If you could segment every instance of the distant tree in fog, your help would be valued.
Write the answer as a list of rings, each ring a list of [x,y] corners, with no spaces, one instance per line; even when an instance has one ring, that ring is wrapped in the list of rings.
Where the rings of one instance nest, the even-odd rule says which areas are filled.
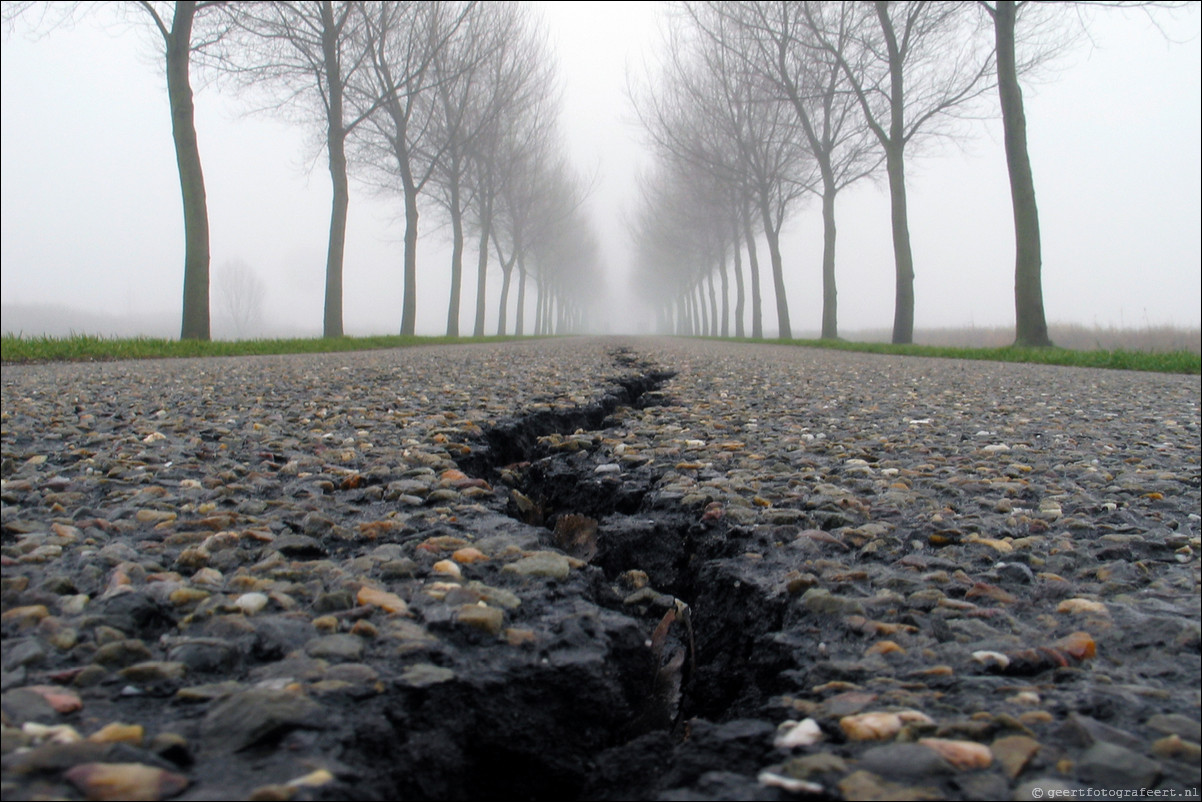
[[[502,270],[502,284],[499,302],[498,334],[506,334],[510,293],[515,269],[518,276],[515,310],[515,334],[524,333],[526,284],[530,270],[532,249],[542,230],[559,216],[579,202],[572,190],[571,182],[562,178],[570,172],[562,160],[562,147],[554,121],[559,105],[552,97],[544,96],[543,101],[528,108],[527,114],[489,140],[488,158],[480,164],[482,176],[486,176],[497,190],[491,205],[490,238]]]
[[[728,212],[717,181],[711,176],[684,163],[660,158],[653,171],[640,178],[641,202],[634,218],[632,234],[636,247],[636,264],[642,297],[656,309],[657,328],[661,333],[692,334],[713,334],[709,317],[704,315],[704,298],[699,304],[697,293],[717,261],[723,259],[722,221]]]
[[[243,261],[238,259],[225,262],[219,272],[217,277],[221,308],[224,315],[230,319],[237,339],[242,339],[258,328],[262,320],[263,304],[266,293],[266,288],[253,269]]]
[[[448,213],[452,234],[451,287],[446,333],[457,337],[459,328],[465,225],[470,221],[477,233],[477,270],[474,336],[484,334],[488,261],[493,214],[504,171],[496,162],[506,130],[520,126],[527,108],[549,91],[545,77],[549,60],[543,51],[527,7],[512,3],[488,3],[471,6],[455,37],[437,54],[435,89],[430,95],[434,138],[446,145],[434,166],[431,197]]]
[[[515,334],[524,334],[527,279],[533,279],[535,294],[534,335],[553,334],[557,329],[576,330],[583,325],[584,310],[598,299],[599,246],[583,208],[588,193],[584,182],[574,174],[562,152],[563,146],[557,137],[548,134],[537,149],[515,148],[512,152],[522,159],[506,179],[505,190],[499,199],[497,235],[493,242],[500,254],[508,251],[510,265],[516,262],[519,277],[515,321]],[[552,124],[545,129],[534,129],[546,134],[555,130]],[[503,300],[508,292],[507,286],[502,287]]]
[[[536,301],[534,334],[541,335],[581,332],[587,323],[587,314],[600,298],[600,245],[583,207],[587,194],[581,181],[561,161],[556,169],[544,173],[546,197],[554,202],[545,204],[531,235],[529,248],[536,286]]]
[[[707,173],[727,185],[733,216],[747,211],[746,242],[755,241],[750,228],[750,211],[756,212],[769,249],[776,302],[779,337],[792,337],[780,243],[781,228],[798,201],[815,182],[812,154],[800,144],[791,111],[779,98],[772,85],[746,66],[742,53],[747,48],[736,25],[719,16],[714,22],[720,33],[711,36],[684,17],[684,23],[674,30],[660,79],[653,89],[634,99],[639,116],[661,158],[683,168]],[[753,268],[753,331],[759,332],[758,279]],[[714,227],[727,231],[729,216],[714,222]],[[724,270],[724,261],[715,266]]]
[[[725,50],[739,66],[763,78],[773,89],[773,94],[792,108],[799,133],[798,146],[807,149],[817,167],[819,180],[813,189],[822,199],[823,235],[822,283],[823,287],[822,338],[833,339],[838,336],[835,264],[836,246],[835,198],[840,190],[876,171],[882,159],[870,146],[871,133],[859,112],[858,103],[836,58],[816,44],[816,30],[828,32],[828,41],[838,53],[849,47],[854,8],[849,3],[739,2],[716,0],[683,4],[688,17],[703,35]]]
[[[220,41],[226,30],[226,19],[216,11],[226,3],[215,0],[200,0],[173,2],[140,1],[120,3],[121,10],[146,20],[162,46],[172,127],[183,206],[185,246],[181,339],[210,340],[210,251],[206,193],[194,120],[194,109],[190,70],[193,54]],[[43,12],[36,26],[54,27],[70,21],[80,7],[79,3],[54,3],[14,2],[3,5],[3,18],[11,26],[20,17],[32,17],[32,11],[38,7]]]

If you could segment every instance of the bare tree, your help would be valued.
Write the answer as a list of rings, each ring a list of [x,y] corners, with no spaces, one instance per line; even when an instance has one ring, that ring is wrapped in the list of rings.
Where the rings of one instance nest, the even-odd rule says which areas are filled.
[[[549,161],[532,165],[535,169],[527,177],[528,183],[511,197],[527,207],[514,210],[525,219],[521,232],[521,249],[516,251],[519,277],[515,333],[522,334],[527,279],[533,277],[535,285],[534,334],[550,334],[553,326],[552,310],[557,300],[561,301],[571,293],[571,275],[580,283],[595,265],[596,249],[588,240],[592,235],[582,211],[587,196],[584,185],[558,153],[558,140],[553,140]],[[573,250],[573,241],[580,246],[578,252]]]
[[[206,194],[194,119],[193,93],[190,74],[193,54],[219,41],[225,33],[224,20],[213,12],[224,3],[214,0],[197,0],[174,2],[140,1],[121,3],[123,10],[141,17],[149,23],[162,47],[174,143],[181,189],[185,235],[185,247],[181,339],[210,340],[210,249]],[[72,19],[80,3],[48,4],[39,23],[54,27]],[[5,3],[3,13],[6,23],[11,24],[41,4],[29,2]]]
[[[266,289],[263,283],[253,269],[241,259],[234,259],[224,263],[218,274],[218,282],[222,311],[230,319],[237,339],[242,339],[261,322]]]
[[[507,37],[508,45],[494,63],[493,83],[502,89],[498,113],[476,141],[472,157],[472,179],[476,184],[474,211],[478,240],[477,280],[474,336],[483,336],[485,323],[485,295],[487,272],[487,246],[490,240],[497,205],[511,181],[521,181],[519,165],[533,154],[558,145],[556,121],[560,107],[560,97],[555,85],[555,64],[547,51],[543,29],[527,16],[517,15],[512,30]],[[506,299],[503,290],[500,307],[505,307]]]
[[[738,197],[732,200],[729,185],[714,175],[662,152],[652,171],[640,178],[641,200],[631,230],[636,247],[639,287],[643,296],[654,308],[658,330],[728,336],[730,331],[729,280],[726,255],[738,250],[741,236],[737,228]],[[722,284],[720,294],[715,287],[715,273]],[[736,324],[737,336],[742,336],[742,328]]]
[[[558,156],[555,120],[557,104],[548,93],[512,125],[500,128],[483,143],[489,146],[478,153],[476,180],[486,181],[494,191],[493,199],[477,211],[481,233],[487,228],[502,271],[502,284],[499,302],[498,334],[506,334],[510,292],[515,268],[520,279],[515,324],[515,333],[522,334],[526,268],[531,246],[542,226],[577,202],[568,191],[571,183],[558,177],[569,172]]]
[[[1043,347],[1051,345],[1043,305],[1041,273],[1042,269],[1041,242],[1033,176],[1027,144],[1026,122],[1018,71],[1015,31],[1019,4],[1011,0],[1000,0],[994,4],[980,3],[992,19],[994,26],[999,98],[1003,121],[1004,143],[1010,181],[1015,231],[1015,285],[1016,345]]]
[[[844,35],[826,19],[819,16],[817,7],[805,3],[799,6],[816,44],[839,65],[870,129],[884,153],[890,196],[896,284],[893,343],[912,343],[914,323],[914,264],[910,240],[905,180],[906,149],[924,137],[948,132],[944,124],[989,88],[993,67],[992,48],[983,48],[972,25],[956,3],[900,2],[878,1],[853,5],[854,16]]]
[[[508,132],[517,127],[527,133],[521,118],[532,104],[538,103],[549,90],[550,61],[541,50],[541,43],[526,7],[510,3],[475,5],[460,27],[460,34],[435,58],[436,89],[433,93],[435,137],[446,144],[433,172],[434,198],[447,211],[452,231],[451,291],[446,332],[458,335],[464,242],[465,215],[470,213],[478,238],[474,335],[484,334],[488,259],[493,210],[507,169],[498,159]]]
[[[321,131],[332,184],[332,201],[327,253],[323,318],[323,337],[340,337],[344,334],[343,317],[344,262],[349,198],[348,162],[346,148],[348,136],[374,111],[379,98],[353,97],[360,88],[355,77],[367,59],[362,3],[325,0],[297,0],[293,2],[253,3],[231,9],[230,18],[238,35],[221,53],[218,65],[245,89],[268,91],[267,102],[270,109]]]
[[[1015,345],[1032,347],[1051,346],[1044,309],[1042,289],[1042,248],[1034,181],[1028,149],[1025,111],[1019,77],[1062,50],[1073,41],[1069,25],[1057,24],[1077,16],[1076,22],[1085,23],[1080,17],[1082,4],[1042,4],[1019,0],[978,1],[977,5],[988,15],[993,30],[997,60],[997,80],[1015,228]],[[1107,7],[1180,8],[1188,4],[1176,2],[1109,2],[1088,4],[1089,8]],[[1024,54],[1019,47],[1024,44],[1028,46]],[[1020,19],[1025,30],[1020,34]]]
[[[634,99],[642,120],[656,146],[700,170],[709,170],[732,187],[742,188],[759,218],[769,248],[777,309],[778,337],[791,338],[792,334],[785,288],[779,233],[796,202],[814,183],[813,162],[805,148],[799,145],[789,111],[770,90],[769,85],[734,54],[744,47],[738,40],[740,32],[730,21],[720,16],[713,20],[716,35],[698,35],[692,30],[679,31],[670,43],[668,59],[657,91]]]
[[[435,55],[434,68],[439,77],[428,102],[432,104],[431,117],[436,137],[446,143],[441,159],[434,164],[433,197],[447,212],[452,227],[451,282],[446,331],[448,336],[459,336],[464,238],[464,212],[471,199],[471,189],[466,180],[473,144],[496,115],[497,106],[488,95],[499,88],[488,84],[484,62],[491,54],[482,51],[493,51],[501,45],[504,34],[490,25],[488,6],[480,5],[469,11],[458,35]]]
[[[365,5],[364,28],[371,69],[362,71],[363,96],[372,99],[371,125],[356,132],[366,163],[376,168],[382,186],[394,189],[399,179],[405,212],[402,316],[400,334],[414,335],[416,319],[416,253],[419,214],[418,197],[430,180],[448,142],[432,137],[432,104],[423,100],[447,75],[435,75],[434,58],[455,36],[473,4],[380,2]],[[393,162],[390,168],[383,167],[387,160]]]
[[[720,47],[770,84],[778,95],[793,108],[801,136],[800,144],[813,156],[821,182],[815,187],[822,200],[823,234],[822,282],[823,286],[822,338],[837,339],[836,237],[835,202],[838,191],[875,172],[883,158],[869,147],[871,134],[860,115],[857,101],[837,60],[817,45],[813,23],[818,20],[822,31],[829,31],[829,42],[841,51],[849,46],[854,9],[847,3],[791,2],[780,0],[772,2],[726,2],[688,3],[684,5],[695,25]]]

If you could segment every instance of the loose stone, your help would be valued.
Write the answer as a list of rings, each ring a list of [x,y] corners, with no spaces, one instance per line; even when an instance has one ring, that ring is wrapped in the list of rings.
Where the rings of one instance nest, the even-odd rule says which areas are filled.
[[[177,795],[190,784],[186,776],[155,767],[136,763],[86,763],[67,770],[63,776],[91,800],[161,800]]]

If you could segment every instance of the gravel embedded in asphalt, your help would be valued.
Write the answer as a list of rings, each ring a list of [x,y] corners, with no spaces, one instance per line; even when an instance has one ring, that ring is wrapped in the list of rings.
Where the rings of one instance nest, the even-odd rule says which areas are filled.
[[[2,408],[3,796],[83,798],[110,789],[147,798],[456,798],[482,794],[539,798],[1023,798],[1051,790],[1151,788],[1197,795],[1199,755],[1200,384],[1197,377],[891,356],[657,338],[577,338],[320,355],[5,367]]]

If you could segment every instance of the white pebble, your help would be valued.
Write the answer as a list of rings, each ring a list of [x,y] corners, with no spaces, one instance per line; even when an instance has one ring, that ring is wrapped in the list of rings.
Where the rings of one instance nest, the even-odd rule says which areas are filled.
[[[798,746],[810,746],[822,740],[824,736],[820,727],[816,721],[811,718],[807,718],[801,722],[785,721],[778,728],[778,733],[774,741],[775,747],[783,749],[791,749]]]
[[[818,795],[825,792],[824,786],[813,782],[805,781],[766,771],[762,771],[756,778],[761,785],[780,788],[791,793],[801,793]]]
[[[1010,663],[1010,658],[1002,653],[994,651],[978,651],[971,654],[973,660],[987,666],[995,665],[1002,670],[1006,669]]]
[[[239,608],[245,615],[253,615],[261,611],[267,606],[269,599],[265,594],[257,592],[249,592],[240,595],[235,602],[235,606]]]

